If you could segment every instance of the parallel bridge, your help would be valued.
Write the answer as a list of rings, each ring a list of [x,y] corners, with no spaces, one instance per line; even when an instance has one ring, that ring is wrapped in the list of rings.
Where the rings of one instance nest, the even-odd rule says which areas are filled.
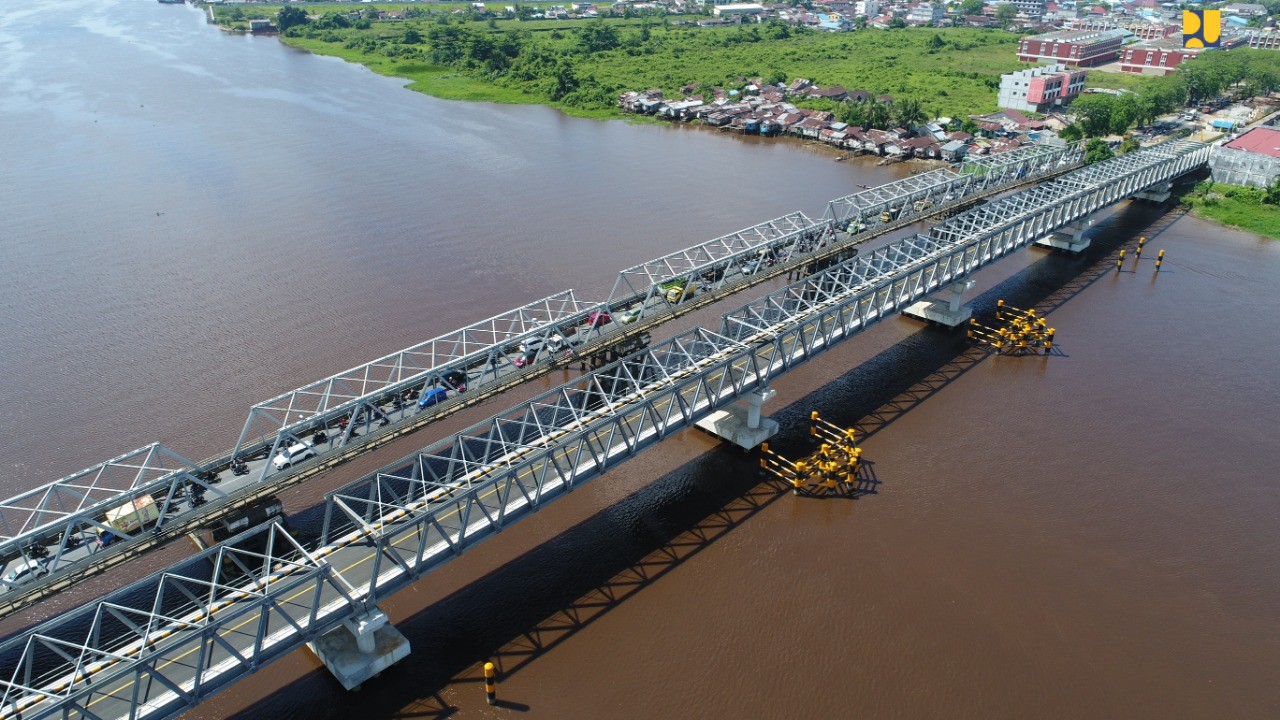
[[[159,445],[147,446],[0,502],[0,562],[11,568],[38,561],[48,574],[16,590],[0,587],[0,616],[257,497],[271,492],[536,377],[565,362],[559,353],[543,350],[529,359],[522,347],[552,348],[556,337],[577,339],[579,357],[639,346],[648,329],[783,273],[807,271],[843,258],[873,237],[1039,178],[1063,172],[1081,161],[1078,147],[1040,144],[966,161],[956,170],[936,170],[832,200],[820,221],[797,211],[620,271],[607,300],[584,300],[571,288],[284,393],[252,407],[233,449],[221,456],[195,463]],[[105,530],[103,513],[144,496],[154,497],[162,513],[149,532],[113,532],[122,539],[104,549],[95,540]],[[318,457],[279,470],[270,462],[282,447],[308,443]],[[448,399],[423,409],[404,396],[433,388],[442,388]],[[232,457],[247,459],[245,475],[231,471]],[[687,285],[697,290],[671,293],[671,287]],[[607,312],[613,323],[591,321]],[[140,461],[147,471],[134,472]]]
[[[1178,140],[1085,168],[956,216],[921,233],[835,265],[724,314],[717,329],[699,327],[639,351],[435,443],[327,496],[323,537],[310,548],[278,525],[261,527],[5,643],[0,717],[133,718],[171,717],[279,657],[343,625],[354,629],[375,611],[377,602],[572,488],[740,398],[763,393],[773,379],[925,295],[946,288],[1005,255],[1071,225],[1120,200],[1147,191],[1207,163],[1208,146]]]

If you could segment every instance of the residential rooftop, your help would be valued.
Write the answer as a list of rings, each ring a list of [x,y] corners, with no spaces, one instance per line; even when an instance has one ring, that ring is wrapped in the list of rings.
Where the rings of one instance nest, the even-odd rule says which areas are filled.
[[[1237,138],[1225,144],[1224,147],[1228,148],[1253,152],[1280,159],[1280,130],[1264,127],[1256,127],[1246,132]]]

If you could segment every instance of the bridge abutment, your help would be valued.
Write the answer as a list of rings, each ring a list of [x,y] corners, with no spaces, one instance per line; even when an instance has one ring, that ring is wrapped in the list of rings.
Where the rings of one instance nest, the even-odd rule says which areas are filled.
[[[761,414],[762,405],[776,395],[776,391],[766,387],[748,392],[735,403],[724,409],[712,413],[705,418],[696,422],[697,427],[716,436],[733,443],[746,450],[755,448],[778,432],[779,426],[776,421]]]
[[[409,640],[394,626],[389,623],[385,614],[376,608],[347,620],[343,624],[307,645],[347,690],[356,690],[365,682],[408,655],[410,651]]]
[[[905,315],[929,322],[954,328],[968,321],[972,316],[972,308],[961,304],[962,295],[974,286],[974,280],[966,278],[949,285],[951,296],[947,299],[922,300],[907,307],[901,312]]]

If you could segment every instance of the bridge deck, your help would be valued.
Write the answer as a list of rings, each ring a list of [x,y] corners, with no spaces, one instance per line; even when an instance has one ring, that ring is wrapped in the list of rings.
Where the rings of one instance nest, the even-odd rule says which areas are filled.
[[[922,296],[942,288],[1059,227],[1206,163],[1207,147],[1193,143],[1173,143],[1095,166],[1049,189],[1059,204],[1049,207],[1023,201],[1044,196],[1039,189],[1008,197],[945,222],[931,230],[845,261],[726,313],[717,332],[699,327],[635,353],[449,437],[327,496],[325,528],[317,548],[308,550],[277,525],[255,529],[232,541],[259,547],[257,552],[223,545],[5,643],[0,650],[9,668],[0,707],[2,717],[169,717],[328,630],[571,488],[822,352]],[[1074,182],[1089,177],[1090,188]]]
[[[543,350],[528,365],[518,367],[523,341],[550,348],[552,335],[578,336],[582,353],[597,352],[620,341],[633,343],[646,329],[779,274],[801,268],[808,258],[835,257],[885,231],[1073,164],[1080,153],[1064,146],[1033,145],[995,156],[966,161],[957,171],[934,171],[833,200],[820,222],[796,212],[621,271],[608,301],[582,301],[570,289],[287,392],[253,407],[232,452],[196,465],[175,455],[181,466],[125,483],[106,484],[92,492],[92,502],[68,502],[68,492],[82,492],[83,471],[0,504],[0,560],[10,569],[30,560],[44,563],[48,576],[17,588],[0,587],[0,613],[9,612],[82,576],[125,558],[128,553],[158,540],[136,534],[103,549],[96,542],[104,512],[142,495],[155,496],[162,508],[157,537],[184,529],[211,513],[223,512],[250,497],[315,471],[323,464],[339,462],[396,433],[427,424],[546,371],[561,355]],[[309,442],[319,457],[279,470],[270,461],[281,447],[298,442]],[[445,388],[447,400],[423,409],[401,399],[406,391],[422,392],[431,387]],[[696,293],[667,293],[673,281],[697,286]],[[247,474],[233,474],[229,464],[235,455],[245,459]],[[592,327],[592,313],[609,312],[614,322]],[[891,208],[895,217],[885,221],[880,214]]]

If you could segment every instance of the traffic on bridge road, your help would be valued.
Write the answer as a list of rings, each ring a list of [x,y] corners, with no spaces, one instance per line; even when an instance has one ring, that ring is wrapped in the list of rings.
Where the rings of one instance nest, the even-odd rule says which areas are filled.
[[[645,348],[651,342],[649,330],[675,317],[783,273],[811,274],[857,254],[857,246],[872,238],[1029,181],[1065,172],[1080,162],[1079,150],[1065,145],[1037,144],[993,156],[967,160],[954,170],[933,171],[832,200],[820,221],[795,212],[621,271],[607,300],[589,301],[564,291],[285,393],[251,408],[242,433],[227,454],[195,463],[159,444],[146,446],[0,503],[0,602],[0,614],[10,612],[86,574],[104,569],[127,552],[197,525],[208,515],[227,512],[252,498],[355,456],[393,433],[413,430],[558,367],[598,367]]]
[[[1171,142],[1081,169],[953,217],[929,229],[840,262],[724,314],[716,330],[698,327],[637,351],[461,431],[327,495],[324,528],[315,544],[303,543],[278,524],[258,526],[177,565],[3,643],[0,656],[6,658],[0,712],[4,717],[171,718],[286,653],[331,633],[379,626],[376,603],[572,488],[740,398],[765,396],[769,382],[924,296],[963,281],[983,267],[1115,203],[1161,185],[1207,163],[1207,145]]]

